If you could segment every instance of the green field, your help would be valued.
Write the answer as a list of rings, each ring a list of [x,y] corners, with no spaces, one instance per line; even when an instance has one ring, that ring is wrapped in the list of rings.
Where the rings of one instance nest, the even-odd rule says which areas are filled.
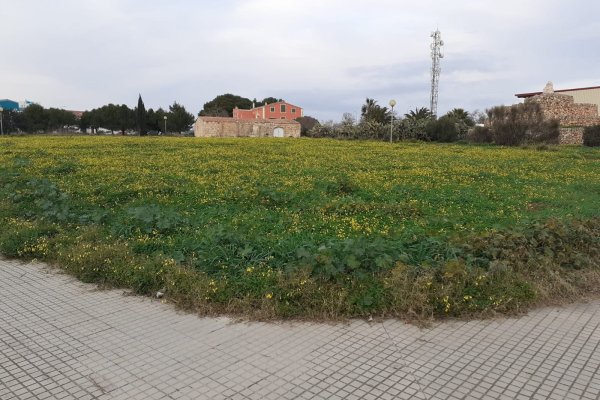
[[[93,137],[0,137],[0,219],[4,228],[0,236],[0,253],[11,256],[51,261],[85,280],[111,286],[128,287],[147,295],[163,289],[167,300],[203,313],[230,313],[256,317],[305,317],[328,318],[369,314],[405,317],[478,315],[483,312],[511,312],[541,302],[575,298],[592,293],[598,275],[600,215],[600,150],[576,147],[522,148],[414,143],[396,144],[324,140],[220,139]]]

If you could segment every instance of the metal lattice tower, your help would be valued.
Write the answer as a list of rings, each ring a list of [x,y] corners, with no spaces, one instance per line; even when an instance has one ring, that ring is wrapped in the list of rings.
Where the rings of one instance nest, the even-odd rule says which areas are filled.
[[[433,116],[437,118],[438,89],[439,91],[439,81],[441,70],[440,63],[440,59],[443,58],[443,54],[441,52],[441,47],[445,44],[441,39],[441,32],[437,30],[431,34],[433,41],[431,45],[432,66],[431,71],[431,87],[430,106],[430,110]]]

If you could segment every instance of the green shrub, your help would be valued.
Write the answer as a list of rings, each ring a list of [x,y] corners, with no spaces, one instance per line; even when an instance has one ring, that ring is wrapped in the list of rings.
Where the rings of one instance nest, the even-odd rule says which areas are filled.
[[[417,119],[405,118],[399,121],[398,126],[400,138],[404,140],[427,140],[427,126],[430,120],[429,118]]]
[[[458,140],[460,132],[457,125],[458,123],[456,119],[450,116],[444,116],[436,120],[431,120],[427,125],[426,130],[428,138],[433,141],[442,142],[452,142]]]
[[[583,143],[585,146],[596,147],[600,146],[600,125],[593,126],[584,128],[583,137]]]

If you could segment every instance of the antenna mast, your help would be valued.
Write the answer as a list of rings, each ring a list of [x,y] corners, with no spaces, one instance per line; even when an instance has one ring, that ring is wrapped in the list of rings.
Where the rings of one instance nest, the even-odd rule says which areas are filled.
[[[430,110],[433,116],[437,118],[438,89],[439,91],[439,79],[441,70],[440,63],[440,59],[443,58],[443,54],[441,52],[441,48],[444,44],[441,38],[441,32],[437,30],[431,34],[433,41],[431,45],[431,55],[432,59],[431,78],[431,87],[430,106]]]

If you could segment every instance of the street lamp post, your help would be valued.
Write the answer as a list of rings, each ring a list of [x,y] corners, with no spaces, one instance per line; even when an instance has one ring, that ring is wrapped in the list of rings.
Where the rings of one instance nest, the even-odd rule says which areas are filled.
[[[167,131],[167,116],[164,116],[164,132],[166,135]]]
[[[397,104],[395,100],[393,99],[389,101],[389,104],[391,108],[391,116],[390,135],[390,143],[393,143],[393,130],[394,116],[393,111],[396,104]]]
[[[4,110],[1,106],[0,109],[0,135],[4,135],[3,130],[3,112]]]

